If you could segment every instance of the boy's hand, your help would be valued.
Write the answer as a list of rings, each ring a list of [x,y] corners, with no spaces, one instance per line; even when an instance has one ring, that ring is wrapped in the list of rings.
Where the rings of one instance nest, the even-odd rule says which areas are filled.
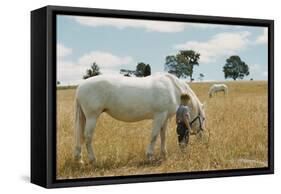
[[[189,123],[188,117],[186,115],[184,118],[184,122],[189,131],[191,131],[191,127]]]

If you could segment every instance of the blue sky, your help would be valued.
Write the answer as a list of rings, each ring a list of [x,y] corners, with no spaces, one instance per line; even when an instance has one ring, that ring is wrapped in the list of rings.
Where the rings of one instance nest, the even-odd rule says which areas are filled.
[[[194,73],[193,77],[197,80],[200,73],[205,75],[204,81],[219,81],[224,80],[224,75],[222,71],[226,58],[232,55],[238,55],[249,65],[250,71],[250,75],[244,79],[267,80],[267,45],[267,28],[257,27],[206,24],[175,22],[140,20],[121,19],[94,17],[72,16],[58,15],[57,18],[57,76],[59,81],[63,84],[69,84],[78,83],[87,69],[93,61],[99,64],[102,73],[107,74],[118,75],[121,68],[131,69],[134,70],[138,62],[144,62],[151,65],[152,73],[164,72],[165,57],[172,54],[176,54],[179,50],[192,49],[200,53],[199,66],[194,66]]]

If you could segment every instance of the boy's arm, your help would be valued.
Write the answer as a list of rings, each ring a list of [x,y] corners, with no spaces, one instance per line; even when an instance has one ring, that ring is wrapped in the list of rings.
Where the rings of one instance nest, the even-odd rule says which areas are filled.
[[[191,126],[190,128],[189,120],[187,115],[185,115],[184,118],[184,122],[189,131],[191,131]]]

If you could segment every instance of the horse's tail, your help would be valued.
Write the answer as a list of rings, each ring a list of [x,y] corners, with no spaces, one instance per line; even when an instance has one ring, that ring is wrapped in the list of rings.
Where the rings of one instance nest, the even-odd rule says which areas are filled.
[[[84,138],[84,131],[85,123],[86,119],[82,109],[81,110],[81,106],[79,102],[76,97],[75,104],[75,142],[77,147],[81,147],[82,142],[83,144]]]

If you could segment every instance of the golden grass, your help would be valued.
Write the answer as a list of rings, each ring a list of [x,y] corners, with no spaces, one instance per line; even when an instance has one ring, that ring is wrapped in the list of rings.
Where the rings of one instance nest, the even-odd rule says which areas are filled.
[[[229,88],[229,95],[225,98],[222,93],[209,100],[208,95],[209,83],[194,83],[190,85],[202,102],[206,100],[207,104],[206,114],[207,116],[207,130],[211,132],[208,143],[203,141],[199,141],[196,137],[192,136],[186,153],[182,153],[178,147],[176,133],[175,118],[169,123],[167,133],[167,148],[168,154],[166,159],[160,159],[160,138],[158,138],[155,148],[155,160],[152,162],[147,162],[145,152],[150,139],[151,127],[152,121],[148,120],[134,123],[127,123],[118,121],[103,113],[98,120],[93,139],[95,153],[97,160],[97,164],[94,168],[88,165],[79,166],[73,162],[74,135],[74,99],[75,89],[57,90],[57,179],[81,178],[90,177],[113,176],[144,174],[152,174],[178,172],[201,171],[228,169],[249,168],[266,167],[268,162],[268,125],[267,112],[268,108],[267,99],[267,82],[247,81],[237,82],[226,82]],[[86,163],[87,159],[85,146],[83,145],[82,149],[83,159]]]

